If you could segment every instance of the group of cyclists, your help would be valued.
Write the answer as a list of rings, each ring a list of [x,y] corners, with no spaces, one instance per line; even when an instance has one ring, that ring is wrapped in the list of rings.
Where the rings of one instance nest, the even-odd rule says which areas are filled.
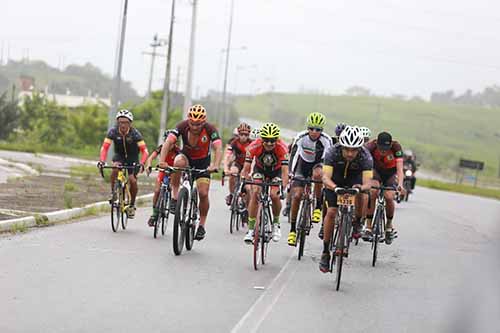
[[[235,177],[255,183],[266,181],[275,183],[279,182],[282,186],[272,186],[270,192],[272,204],[272,240],[276,242],[281,239],[280,217],[282,210],[282,199],[287,199],[282,215],[288,215],[290,227],[286,242],[291,246],[297,246],[297,217],[306,180],[313,180],[315,204],[312,211],[311,222],[321,224],[319,236],[323,241],[323,251],[319,267],[323,273],[329,270],[330,246],[337,209],[336,187],[359,188],[360,192],[356,197],[356,210],[353,225],[353,238],[371,241],[374,204],[377,192],[372,186],[391,186],[404,193],[403,151],[401,145],[387,132],[380,132],[375,139],[371,139],[371,131],[365,127],[352,126],[342,123],[336,125],[334,136],[325,133],[326,117],[317,111],[307,116],[305,130],[299,133],[288,146],[280,137],[280,128],[274,123],[266,123],[259,128],[253,128],[243,121],[235,130],[224,150],[222,139],[216,127],[207,121],[207,111],[200,104],[190,107],[187,118],[177,124],[175,128],[165,132],[163,141],[150,156],[141,133],[133,125],[133,114],[127,110],[120,110],[116,115],[116,125],[109,130],[102,145],[98,167],[104,167],[110,145],[114,144],[113,166],[136,165],[128,174],[131,194],[128,217],[135,218],[135,200],[137,193],[137,174],[149,170],[157,157],[159,168],[183,168],[190,167],[207,171],[195,175],[199,197],[200,222],[195,235],[196,240],[204,240],[209,206],[210,173],[218,172],[222,163],[225,175],[229,175],[229,192],[225,203],[230,206],[236,184]],[[242,221],[248,225],[248,230],[244,238],[245,243],[252,244],[258,209],[258,198],[262,187],[243,183],[241,191],[246,208]],[[386,192],[386,244],[391,244],[396,235],[393,221],[395,208],[395,192]],[[181,173],[171,173],[170,177],[171,191],[170,210],[175,210],[181,177]],[[148,223],[152,227],[159,213],[156,207],[159,192],[165,173],[160,171],[157,178],[153,200],[153,211]],[[112,193],[116,177],[116,169],[111,175]],[[116,200],[113,192],[109,200]]]

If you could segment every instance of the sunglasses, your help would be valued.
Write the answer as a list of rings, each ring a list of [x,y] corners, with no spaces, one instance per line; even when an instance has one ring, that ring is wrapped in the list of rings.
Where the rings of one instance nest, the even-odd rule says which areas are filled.
[[[318,132],[322,132],[323,130],[322,128],[312,127],[308,127],[308,130]]]
[[[239,133],[239,136],[249,136],[249,133]]]
[[[267,138],[263,139],[264,144],[265,143],[272,144],[276,143],[277,139],[275,138]]]

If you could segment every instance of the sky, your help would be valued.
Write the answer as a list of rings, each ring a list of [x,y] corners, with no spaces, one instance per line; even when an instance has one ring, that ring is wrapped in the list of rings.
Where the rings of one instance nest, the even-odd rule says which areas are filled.
[[[409,96],[419,95],[428,98],[431,92],[452,89],[460,93],[469,88],[477,91],[500,82],[500,36],[496,33],[500,27],[500,2],[489,0],[422,0],[418,1],[398,0],[235,0],[231,53],[227,89],[234,93],[258,93],[271,90],[292,92],[303,91],[318,91],[331,94],[342,94],[349,86],[360,85],[379,95],[403,94]],[[114,71],[122,0],[73,0],[67,1],[3,0],[0,15],[0,44],[5,62],[8,50],[11,59],[19,60],[29,54],[29,59],[42,59],[55,66],[92,62],[111,76]],[[129,80],[142,95],[147,88],[151,57],[142,53],[149,51],[153,35],[157,32],[162,39],[168,36],[171,0],[129,0],[122,78]],[[231,0],[198,0],[193,92],[196,98],[211,89],[222,90],[223,58],[227,40]],[[185,90],[192,7],[190,0],[177,0],[176,17],[173,42],[172,89]],[[153,80],[153,89],[161,89],[165,70],[165,58],[157,57]],[[159,52],[166,53],[165,48],[159,48]],[[180,69],[179,82],[175,79]]]

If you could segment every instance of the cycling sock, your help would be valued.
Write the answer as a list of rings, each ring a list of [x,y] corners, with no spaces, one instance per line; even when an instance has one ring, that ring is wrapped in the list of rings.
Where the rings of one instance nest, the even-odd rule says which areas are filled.
[[[291,221],[290,232],[296,232],[296,221]]]
[[[315,209],[320,209],[320,211],[322,207],[322,203],[321,200],[317,198],[316,200],[316,204]]]
[[[256,218],[253,218],[249,217],[248,220],[248,226],[249,230],[253,230],[255,228]]]
[[[330,242],[324,241],[323,243],[324,247],[323,249],[323,253],[329,253],[330,249]]]
[[[389,229],[393,229],[392,222],[392,218],[387,218],[386,225],[386,230]]]
[[[278,216],[274,216],[273,219],[273,224],[280,224],[279,218],[279,214]]]
[[[366,218],[366,226],[368,229],[372,229],[372,225],[373,215],[367,215]]]

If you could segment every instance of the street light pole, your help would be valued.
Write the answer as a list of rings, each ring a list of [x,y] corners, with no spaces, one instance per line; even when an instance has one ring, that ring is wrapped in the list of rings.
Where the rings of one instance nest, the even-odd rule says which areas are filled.
[[[229,62],[231,42],[232,27],[234,8],[234,0],[231,0],[230,15],[229,25],[228,32],[228,36],[226,52],[226,58],[224,78],[222,99],[223,121],[222,120],[223,127],[227,126],[228,118],[228,114],[226,102],[227,88],[227,82]],[[220,130],[222,131],[222,127]]]
[[[190,47],[188,64],[186,88],[185,93],[184,100],[183,113],[185,119],[187,116],[188,109],[191,105],[192,84],[194,61],[195,35],[196,31],[196,22],[197,4],[198,0],[193,0],[192,9],[191,33],[190,40]]]
[[[151,55],[152,59],[151,58],[151,63],[149,77],[148,87],[147,94],[147,98],[151,98],[152,84],[154,69],[154,65],[156,57],[161,55],[156,53],[156,48],[161,46],[163,45],[163,41],[162,40],[158,40],[158,36],[156,33],[153,38],[153,42],[149,45],[153,48],[151,53],[143,53],[146,54]]]
[[[173,36],[173,31],[175,16],[175,0],[172,0],[171,15],[168,43],[167,58],[166,70],[164,84],[162,104],[161,108],[160,121],[160,130],[158,138],[158,143],[162,143],[161,142],[163,138],[163,134],[166,128],[168,111],[170,107],[170,87],[171,65],[172,46]]]
[[[123,0],[122,4],[121,25],[119,31],[120,31],[119,40],[117,47],[117,55],[115,65],[115,70],[113,83],[113,87],[111,99],[111,107],[109,111],[108,118],[108,127],[110,128],[115,124],[115,119],[114,119],[120,100],[121,73],[124,47],[127,16],[128,4],[128,0]],[[110,148],[108,155],[108,160],[112,153]]]

